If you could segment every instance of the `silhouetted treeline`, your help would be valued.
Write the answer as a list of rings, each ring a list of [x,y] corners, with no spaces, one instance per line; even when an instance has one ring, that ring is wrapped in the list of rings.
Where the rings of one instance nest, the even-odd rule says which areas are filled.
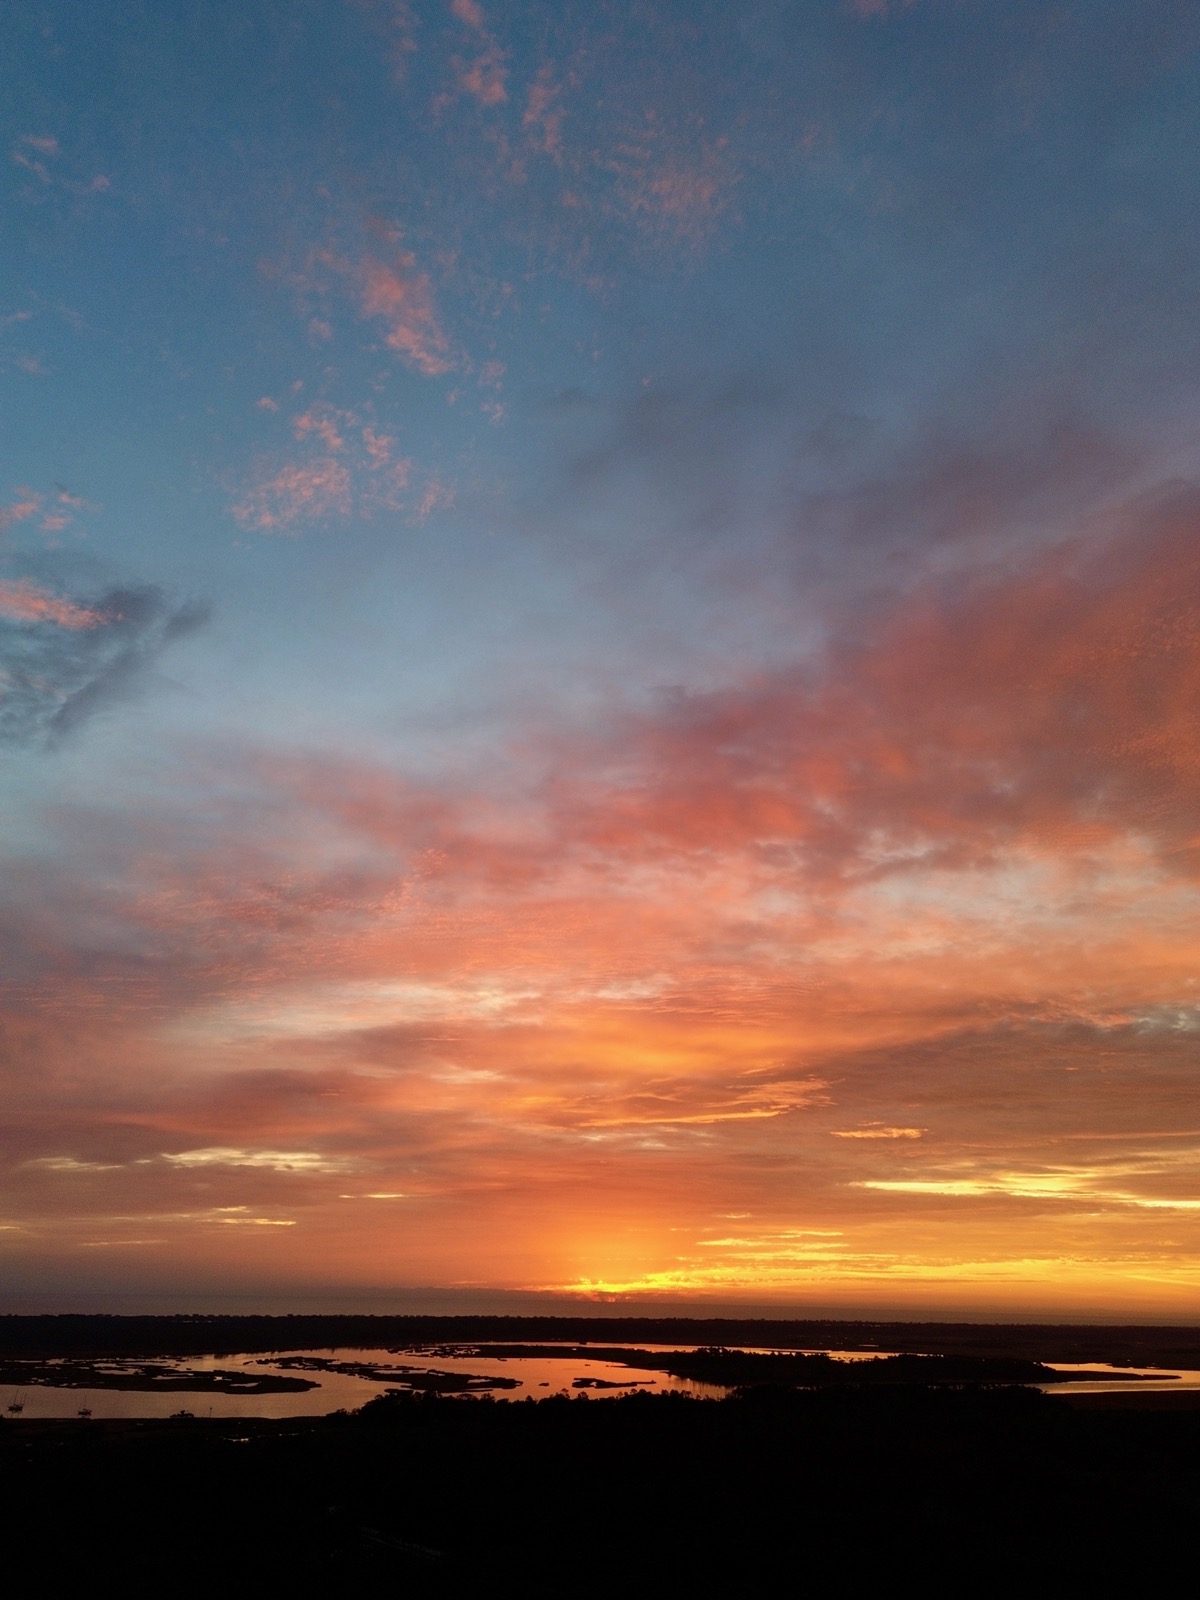
[[[552,1342],[754,1346],[768,1350],[874,1350],[1043,1361],[1103,1362],[1200,1368],[1200,1328],[742,1319],[617,1317],[409,1316],[145,1316],[0,1316],[0,1354],[37,1356],[72,1355],[181,1356],[311,1348],[383,1347],[455,1342]]]
[[[389,1397],[354,1415],[298,1422],[0,1423],[0,1492],[6,1515],[5,1571],[14,1594],[112,1586],[125,1595],[322,1593],[361,1596],[645,1596],[900,1593],[939,1595],[985,1593],[1174,1592],[1181,1563],[1191,1560],[1200,1483],[1200,1414],[1082,1412],[1031,1390],[878,1388],[807,1390],[757,1388],[720,1403],[673,1395],[518,1403]]]
[[[982,1383],[1038,1384],[1070,1381],[1069,1377],[1039,1362],[1018,1358],[906,1354],[872,1357],[852,1362],[836,1359],[826,1353],[750,1352],[717,1346],[669,1352],[590,1344],[574,1346],[522,1344],[488,1346],[488,1354],[497,1357],[559,1358],[617,1362],[634,1369],[664,1372],[685,1379],[729,1388],[768,1384],[820,1387],[834,1384],[889,1383],[893,1384]]]
[[[812,1387],[852,1384],[937,1384],[990,1383],[1033,1384],[1061,1381],[1063,1376],[1039,1362],[1012,1358],[903,1354],[845,1362],[824,1354],[754,1353],[717,1348],[655,1356],[637,1351],[637,1361],[627,1363],[659,1369],[681,1378],[728,1387],[744,1387],[767,1384]]]

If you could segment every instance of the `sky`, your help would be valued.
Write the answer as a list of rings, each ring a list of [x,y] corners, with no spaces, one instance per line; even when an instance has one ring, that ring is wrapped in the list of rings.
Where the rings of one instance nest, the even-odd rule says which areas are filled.
[[[817,1312],[1187,1319],[1200,1305],[1200,114],[1200,9],[1178,0],[239,0],[34,0],[4,9],[0,330],[0,1308],[763,1306]]]

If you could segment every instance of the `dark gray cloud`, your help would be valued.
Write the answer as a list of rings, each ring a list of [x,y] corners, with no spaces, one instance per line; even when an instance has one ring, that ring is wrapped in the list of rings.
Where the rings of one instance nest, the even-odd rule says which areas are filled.
[[[88,597],[77,603],[96,620],[91,625],[66,627],[51,618],[0,617],[0,744],[51,748],[77,733],[90,720],[141,692],[164,651],[206,624],[211,610],[206,602],[178,601],[156,585],[113,587],[97,598]]]

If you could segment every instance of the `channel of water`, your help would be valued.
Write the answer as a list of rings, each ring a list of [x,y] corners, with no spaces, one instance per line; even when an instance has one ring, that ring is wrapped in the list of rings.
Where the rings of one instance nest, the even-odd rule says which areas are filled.
[[[721,1398],[726,1389],[576,1354],[566,1357],[489,1356],[485,1344],[450,1351],[443,1345],[436,1354],[424,1349],[355,1348],[295,1350],[195,1357],[162,1363],[173,1370],[211,1371],[216,1369],[305,1376],[319,1385],[303,1392],[248,1395],[180,1391],[162,1392],[32,1384],[12,1387],[0,1394],[0,1410],[29,1419],[70,1418],[85,1408],[96,1418],[163,1418],[185,1410],[197,1416],[279,1418],[322,1415],[355,1408],[405,1382],[402,1367],[517,1380],[518,1387],[486,1391],[504,1400],[538,1399],[561,1394],[606,1398],[643,1390],[652,1393],[676,1392],[703,1398]],[[1106,1375],[1070,1384],[1072,1394],[1124,1390],[1163,1390],[1200,1389],[1200,1371],[1148,1368],[1130,1369],[1092,1362],[1086,1370]],[[397,1369],[394,1384],[345,1373],[299,1368],[279,1363],[299,1358],[331,1359]],[[893,1352],[828,1350],[824,1353],[849,1362],[865,1360]],[[665,1353],[698,1347],[673,1344],[624,1346]],[[1048,1363],[1060,1371],[1080,1370],[1070,1364]],[[132,1364],[114,1360],[105,1364],[116,1370]],[[1041,1385],[1050,1391],[1062,1392],[1062,1385]]]

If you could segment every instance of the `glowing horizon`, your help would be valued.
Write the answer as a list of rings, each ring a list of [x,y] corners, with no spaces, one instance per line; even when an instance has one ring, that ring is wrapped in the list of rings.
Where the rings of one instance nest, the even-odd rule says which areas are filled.
[[[425,1291],[608,1304],[675,1303],[1184,1317],[1200,1291],[1200,472],[1194,161],[1200,26],[1167,3],[1062,8],[935,0],[574,7],[387,0],[211,5],[189,21],[106,0],[86,11],[56,1],[1,23],[16,82],[5,138],[13,238],[0,321],[6,440],[0,475],[0,1023],[5,1077],[0,1269],[13,1307],[130,1295],[154,1302]]]

